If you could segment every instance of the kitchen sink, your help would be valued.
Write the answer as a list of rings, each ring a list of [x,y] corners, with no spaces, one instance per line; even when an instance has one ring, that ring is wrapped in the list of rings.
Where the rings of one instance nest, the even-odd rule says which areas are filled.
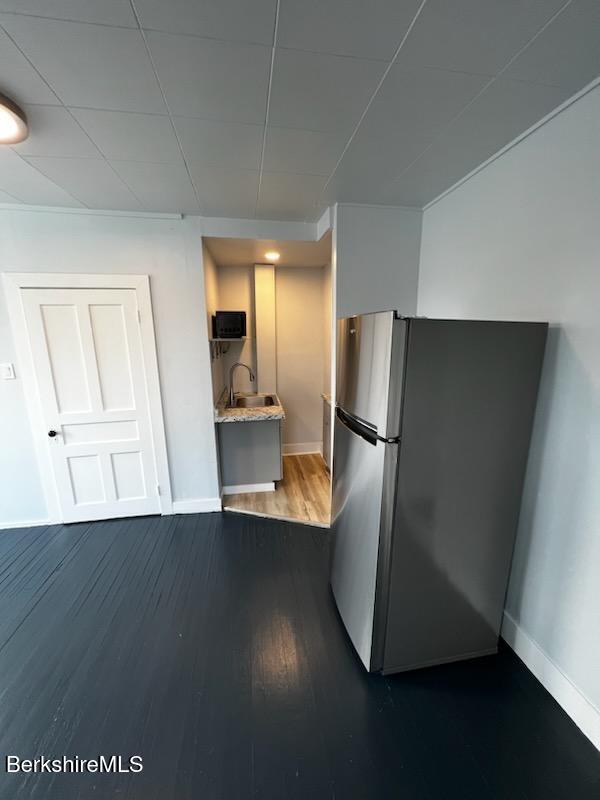
[[[273,395],[254,395],[235,398],[235,407],[240,408],[258,408],[276,405],[276,401]]]

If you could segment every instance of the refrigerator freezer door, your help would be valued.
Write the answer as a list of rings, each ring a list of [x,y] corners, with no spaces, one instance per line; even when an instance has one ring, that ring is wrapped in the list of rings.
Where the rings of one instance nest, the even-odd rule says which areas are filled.
[[[394,363],[396,358],[403,358],[403,341],[395,332],[402,334],[405,324],[402,320],[396,320],[394,312],[381,312],[342,319],[338,321],[338,342],[337,405],[353,416],[373,427],[380,436],[389,437],[398,436],[399,414],[390,394],[390,380],[392,388],[400,391],[400,385],[396,386],[396,368]]]
[[[397,446],[369,441],[353,431],[336,416],[335,425],[333,471],[334,476],[332,501],[334,544],[331,572],[331,585],[340,615],[357,652],[366,668],[372,669],[372,651],[378,560],[386,448]]]

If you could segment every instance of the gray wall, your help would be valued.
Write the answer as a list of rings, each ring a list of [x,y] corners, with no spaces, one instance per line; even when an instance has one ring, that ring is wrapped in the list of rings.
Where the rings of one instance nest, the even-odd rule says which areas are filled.
[[[341,204],[335,208],[334,234],[337,293],[337,318],[343,318],[354,314],[396,309],[407,315],[416,313],[418,273],[422,212],[417,209]]]
[[[424,214],[418,309],[420,315],[449,317],[548,320],[551,326],[506,610],[526,636],[538,646],[597,709],[600,705],[600,152],[600,89],[595,89],[431,207]],[[588,713],[597,736],[600,730],[591,706]]]
[[[125,273],[150,275],[153,309],[173,500],[216,500],[218,492],[214,427],[199,226],[193,218],[187,220],[3,210],[0,214],[0,272]],[[16,363],[17,381],[0,381],[0,418],[4,424],[0,450],[0,526],[46,519],[47,512],[24,399],[20,365]],[[16,362],[16,355],[0,282],[0,362]]]

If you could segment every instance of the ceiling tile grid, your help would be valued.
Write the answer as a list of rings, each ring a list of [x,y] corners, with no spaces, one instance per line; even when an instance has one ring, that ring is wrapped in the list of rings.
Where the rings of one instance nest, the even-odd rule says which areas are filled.
[[[472,171],[477,166],[486,161],[525,130],[559,105],[563,96],[561,90],[554,87],[538,86],[501,78],[448,127],[444,136],[437,139],[394,180],[382,183],[379,188],[378,202],[393,205],[415,205],[422,207]]]
[[[60,100],[5,31],[0,26],[0,92],[16,100],[21,104],[34,103],[60,105]]]
[[[0,90],[25,107],[32,135],[23,143],[0,151],[0,202],[10,202],[314,221],[328,202],[345,201],[423,206],[600,74],[600,10],[595,0],[303,0],[84,0],[0,0]]]
[[[0,14],[0,24],[47,82],[65,105],[99,108],[124,111],[138,111],[154,113],[165,113],[166,109],[139,30],[75,22],[68,22],[16,15]]]
[[[75,208],[84,206],[81,201],[55,183],[34,166],[18,155],[11,149],[0,149],[0,170],[1,190],[13,197],[19,202],[35,205],[62,206]]]
[[[101,158],[101,153],[98,148],[72,115],[66,108],[58,106],[34,105],[24,105],[23,108],[27,116],[31,134],[22,142],[13,146],[13,150],[19,155],[28,156],[45,156]]]
[[[182,155],[172,123],[168,116],[90,109],[70,107],[70,113],[103,156],[109,159],[153,162],[160,163],[183,163]]]
[[[210,39],[268,45],[272,45],[276,8],[276,0],[195,0],[135,0],[135,6],[143,29],[179,34],[190,34]]]
[[[160,212],[196,213],[200,211],[193,186],[190,180],[186,167],[183,163],[151,163],[135,161],[110,161],[110,165],[115,173],[126,185],[146,210]]]
[[[174,123],[185,158],[190,162],[203,163],[208,166],[238,169],[258,170],[260,166],[261,151],[264,126],[255,124],[222,122],[186,117],[174,117]]]
[[[0,0],[0,11],[67,21],[76,21],[136,28],[137,24],[129,0]]]
[[[95,159],[67,158],[43,156],[26,157],[27,162],[65,191],[86,206],[103,208],[142,211],[143,206],[105,160]]]

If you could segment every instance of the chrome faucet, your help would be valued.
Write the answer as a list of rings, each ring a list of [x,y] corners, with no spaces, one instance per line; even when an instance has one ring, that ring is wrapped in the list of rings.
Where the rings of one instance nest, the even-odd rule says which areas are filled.
[[[243,367],[247,369],[249,374],[250,379],[252,382],[255,381],[255,376],[252,370],[249,366],[245,364],[240,362],[235,362],[230,369],[229,378],[229,407],[233,407],[234,403],[234,385],[233,381],[236,368]]]

